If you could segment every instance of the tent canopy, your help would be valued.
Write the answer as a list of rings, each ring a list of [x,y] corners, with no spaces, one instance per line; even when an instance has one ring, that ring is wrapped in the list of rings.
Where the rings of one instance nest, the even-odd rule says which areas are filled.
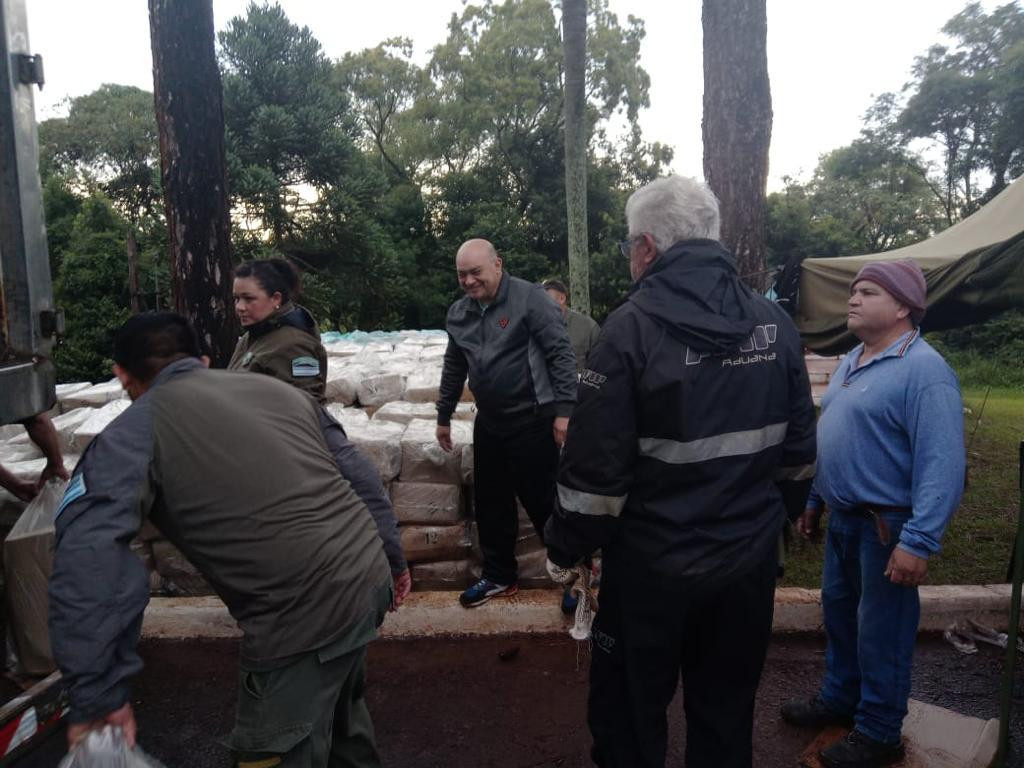
[[[857,342],[846,330],[847,299],[851,280],[864,265],[873,262],[912,258],[922,269],[928,285],[927,311],[922,330],[942,330],[975,323],[1006,309],[1024,306],[1024,177],[1011,184],[986,205],[969,217],[933,237],[913,245],[878,254],[830,258],[809,258],[802,261],[795,320],[806,345],[819,353],[831,354],[848,350]]]

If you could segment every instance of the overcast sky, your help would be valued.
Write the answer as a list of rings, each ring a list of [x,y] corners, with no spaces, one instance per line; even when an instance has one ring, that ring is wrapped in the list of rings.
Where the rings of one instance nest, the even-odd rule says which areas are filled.
[[[914,57],[941,40],[941,25],[965,6],[967,0],[768,0],[768,55],[774,112],[770,164],[770,188],[780,188],[783,175],[805,178],[813,171],[819,155],[853,140],[859,133],[862,115],[877,94],[898,89],[908,80]],[[45,58],[46,88],[35,96],[39,119],[59,115],[64,97],[86,94],[105,82],[127,84],[153,90],[147,0],[27,0],[31,49]],[[700,0],[609,0],[610,8],[623,18],[630,13],[646,21],[647,34],[641,49],[641,64],[651,76],[650,107],[640,117],[646,140],[670,144],[675,150],[674,171],[689,175],[702,176],[701,122],[703,81],[702,72]],[[309,27],[331,58],[372,46],[389,37],[402,36],[413,39],[418,62],[425,62],[432,47],[443,41],[451,14],[464,8],[460,0],[280,0],[291,21]],[[216,29],[221,30],[229,19],[244,12],[249,0],[213,0]]]

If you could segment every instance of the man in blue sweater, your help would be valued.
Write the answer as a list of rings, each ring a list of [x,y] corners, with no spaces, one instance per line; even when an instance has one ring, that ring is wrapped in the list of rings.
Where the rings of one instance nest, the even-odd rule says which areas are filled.
[[[853,280],[848,307],[848,329],[861,341],[840,364],[824,397],[818,428],[818,461],[813,490],[798,527],[806,537],[815,533],[823,508],[829,511],[821,601],[827,638],[826,673],[819,693],[811,699],[794,699],[782,705],[782,718],[795,725],[820,727],[832,724],[854,724],[849,736],[821,752],[822,763],[830,768],[870,768],[892,764],[903,756],[901,734],[910,688],[912,658],[919,618],[918,587],[926,577],[929,557],[938,552],[945,528],[958,505],[963,488],[965,467],[962,406],[957,377],[938,353],[922,339],[918,328],[925,309],[926,283],[920,268],[910,260],[867,264]]]

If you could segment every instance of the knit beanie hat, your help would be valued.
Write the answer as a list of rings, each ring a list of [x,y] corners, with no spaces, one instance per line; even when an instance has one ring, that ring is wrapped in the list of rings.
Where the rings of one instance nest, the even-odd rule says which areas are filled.
[[[851,290],[860,280],[869,280],[879,285],[892,295],[895,299],[910,308],[910,318],[915,326],[919,326],[925,314],[927,288],[924,275],[920,267],[910,259],[903,260],[876,262],[870,263],[862,268],[851,283]]]

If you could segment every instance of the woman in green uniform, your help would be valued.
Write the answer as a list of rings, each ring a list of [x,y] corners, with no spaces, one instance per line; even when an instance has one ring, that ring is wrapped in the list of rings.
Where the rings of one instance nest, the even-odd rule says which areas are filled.
[[[267,374],[293,385],[311,394],[321,402],[325,399],[327,360],[315,322],[308,311],[294,303],[299,287],[299,274],[291,263],[282,259],[244,261],[235,271],[233,290],[235,311],[244,329],[228,366],[228,370],[242,370]]]
[[[245,261],[235,269],[233,289],[235,311],[245,331],[237,344],[227,369],[267,374],[310,393],[323,405],[327,370],[326,352],[320,341],[316,324],[308,311],[294,303],[299,291],[299,274],[291,263],[282,259]],[[340,471],[366,505],[377,526],[394,579],[394,607],[399,606],[411,590],[411,577],[402,551],[395,515],[376,468],[348,439],[342,426],[321,406],[320,419],[325,441]]]

